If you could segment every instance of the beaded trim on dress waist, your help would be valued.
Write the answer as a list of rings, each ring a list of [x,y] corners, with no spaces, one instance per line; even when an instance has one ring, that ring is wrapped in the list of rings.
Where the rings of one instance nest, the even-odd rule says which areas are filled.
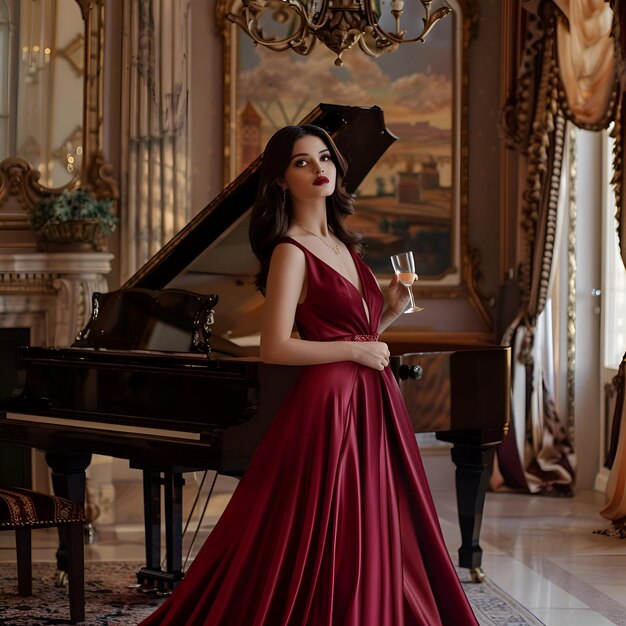
[[[378,341],[379,335],[377,334],[368,334],[364,335],[350,335],[336,338],[335,341],[344,341],[365,342],[374,342]]]

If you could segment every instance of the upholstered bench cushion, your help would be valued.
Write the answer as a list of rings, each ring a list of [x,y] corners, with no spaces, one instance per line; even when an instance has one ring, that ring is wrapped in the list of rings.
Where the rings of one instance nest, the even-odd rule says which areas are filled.
[[[55,526],[62,523],[79,522],[84,521],[84,507],[66,499],[21,488],[12,488],[0,487],[0,529],[9,529],[19,527]]]

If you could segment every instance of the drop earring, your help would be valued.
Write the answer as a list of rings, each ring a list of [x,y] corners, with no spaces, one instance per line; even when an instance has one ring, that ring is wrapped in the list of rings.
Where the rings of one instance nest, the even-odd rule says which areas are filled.
[[[287,188],[282,188],[283,193],[282,202],[283,209],[287,208],[286,207]]]

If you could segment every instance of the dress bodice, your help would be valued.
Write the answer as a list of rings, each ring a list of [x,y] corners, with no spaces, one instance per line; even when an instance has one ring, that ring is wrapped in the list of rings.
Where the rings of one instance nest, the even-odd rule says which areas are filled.
[[[365,263],[352,249],[348,247],[360,279],[362,295],[354,284],[295,239],[284,237],[279,243],[289,243],[301,249],[305,256],[307,267],[307,290],[305,300],[296,307],[296,324],[301,338],[308,340],[332,340],[347,336],[376,334],[382,313],[384,299],[375,277],[370,269]],[[369,312],[369,321],[365,307]]]

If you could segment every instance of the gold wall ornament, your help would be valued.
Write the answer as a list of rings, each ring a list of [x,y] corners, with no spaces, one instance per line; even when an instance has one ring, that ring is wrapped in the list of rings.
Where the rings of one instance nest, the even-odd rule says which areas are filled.
[[[4,215],[0,212],[0,228],[13,229],[28,229],[28,215],[40,200],[51,196],[52,192],[39,184],[40,172],[24,159],[17,157],[8,157],[0,162],[0,207],[13,196],[21,209],[20,213]]]
[[[378,56],[384,52],[394,50],[402,43],[422,42],[438,21],[453,11],[449,6],[441,6],[432,11],[432,0],[420,0],[423,10],[422,24],[420,32],[412,36],[402,25],[406,3],[417,4],[417,0],[390,0],[389,7],[394,26],[392,31],[380,23],[385,18],[382,0],[242,0],[240,6],[224,16],[239,26],[257,43],[275,51],[292,50],[303,56],[308,55],[318,39],[337,55],[335,65],[342,66],[342,54],[357,44],[369,56]],[[266,31],[267,23],[283,32],[277,35]]]

